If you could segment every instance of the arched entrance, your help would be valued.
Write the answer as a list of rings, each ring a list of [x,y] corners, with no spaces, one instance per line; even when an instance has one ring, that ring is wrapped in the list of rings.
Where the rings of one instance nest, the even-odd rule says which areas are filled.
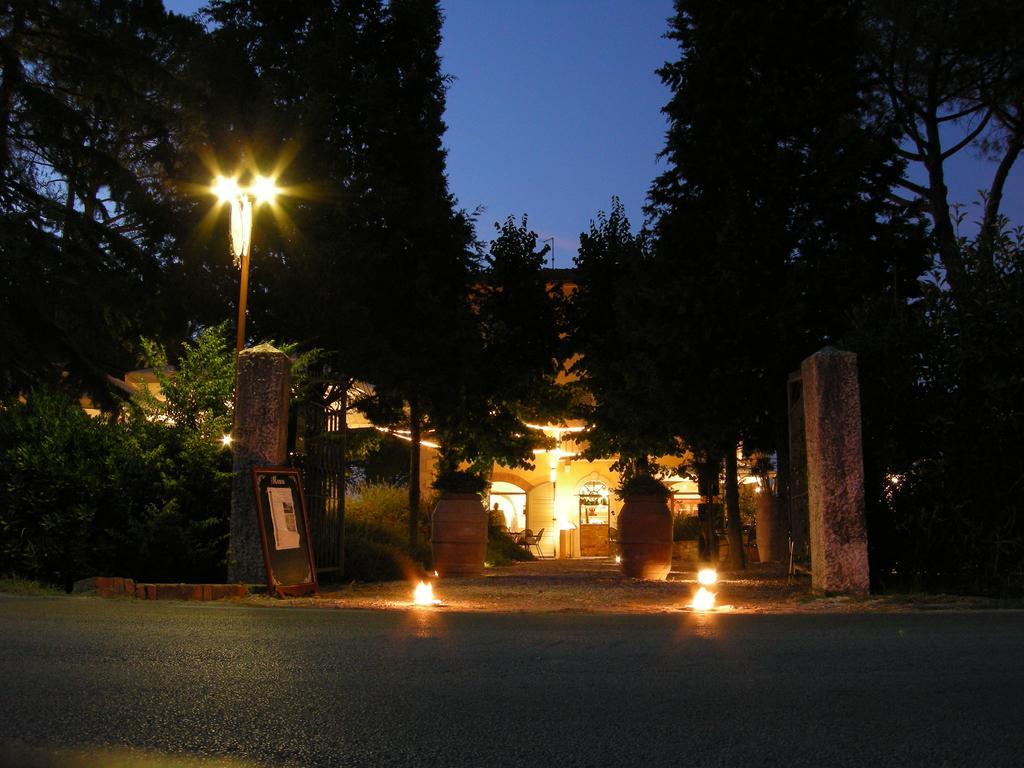
[[[591,474],[578,487],[577,492],[579,515],[578,521],[579,551],[580,557],[607,557],[610,553],[610,541],[614,538],[612,522],[610,491],[608,484],[601,478]]]
[[[527,493],[525,489],[513,483],[505,481],[494,481],[491,485],[487,505],[489,510],[497,509],[502,515],[508,530],[514,532],[522,531],[526,526],[526,511]]]

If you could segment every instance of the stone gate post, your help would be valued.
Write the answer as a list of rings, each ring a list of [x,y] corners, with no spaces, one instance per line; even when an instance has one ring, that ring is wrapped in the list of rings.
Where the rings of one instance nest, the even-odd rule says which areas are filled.
[[[234,454],[231,506],[228,580],[232,582],[265,583],[266,577],[251,470],[258,466],[281,466],[286,463],[290,372],[290,358],[267,343],[243,351],[239,354],[233,438]]]
[[[805,428],[812,587],[817,591],[867,595],[869,588],[860,405],[856,354],[825,347],[802,362],[801,371]]]

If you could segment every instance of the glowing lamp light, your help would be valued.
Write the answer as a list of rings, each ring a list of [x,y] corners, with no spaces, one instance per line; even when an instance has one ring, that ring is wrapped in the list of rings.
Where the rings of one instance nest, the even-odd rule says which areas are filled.
[[[218,198],[221,203],[228,203],[237,200],[242,191],[238,183],[237,179],[221,176],[217,176],[211,188],[213,192]]]
[[[250,189],[258,204],[271,203],[280,191],[272,178],[260,175],[257,175],[253,180]]]
[[[621,564],[621,555],[616,555],[615,558],[615,563],[617,564]]]
[[[440,605],[440,601],[435,599],[433,593],[432,584],[421,580],[413,592],[413,601],[415,605],[426,606]]]
[[[710,592],[704,587],[700,587],[694,596],[691,603],[691,608],[696,611],[710,611],[714,609],[715,603],[715,593]]]
[[[700,584],[705,586],[709,586],[717,582],[717,573],[715,569],[711,568],[704,568],[699,571],[697,575],[697,579]]]
[[[233,440],[232,436],[229,434],[224,434],[221,438],[221,443],[224,448],[228,448],[232,446]]]

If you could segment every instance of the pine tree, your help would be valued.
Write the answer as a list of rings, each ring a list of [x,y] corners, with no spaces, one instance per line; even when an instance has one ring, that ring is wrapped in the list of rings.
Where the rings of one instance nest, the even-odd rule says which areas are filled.
[[[889,205],[887,196],[902,171],[894,152],[892,125],[879,120],[870,98],[857,2],[792,0],[722,4],[700,0],[678,0],[668,36],[680,45],[680,58],[659,70],[674,95],[664,110],[670,123],[664,155],[670,165],[650,189],[650,211],[656,220],[658,266],[671,299],[663,313],[665,327],[671,328],[678,427],[690,446],[726,458],[731,565],[742,566],[735,469],[736,447],[772,449],[779,447],[785,434],[785,376],[807,355],[841,335],[848,312],[866,296],[909,294],[924,263],[911,217]]]
[[[4,212],[0,243],[0,345],[4,350],[0,389],[10,393],[34,382],[67,378],[66,383],[104,395],[106,374],[120,373],[134,362],[134,343],[141,333],[159,331],[165,305],[164,278],[178,258],[182,227],[172,182],[180,168],[181,148],[191,140],[192,93],[183,76],[189,51],[202,30],[191,21],[166,13],[160,3],[123,1],[100,3],[17,1],[4,4],[0,17],[0,207]]]

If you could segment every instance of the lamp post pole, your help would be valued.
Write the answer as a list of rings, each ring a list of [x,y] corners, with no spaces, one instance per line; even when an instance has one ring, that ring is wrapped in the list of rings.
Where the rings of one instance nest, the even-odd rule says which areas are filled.
[[[250,186],[242,188],[236,178],[218,177],[214,180],[211,190],[222,203],[230,206],[229,238],[231,251],[235,264],[240,268],[240,290],[239,294],[235,357],[235,398],[237,402],[237,386],[239,359],[245,344],[245,333],[248,283],[250,262],[254,207],[264,203],[272,204],[276,195],[280,192],[272,178],[256,174]],[[230,436],[225,436],[225,445],[230,444]]]
[[[252,204],[247,194],[241,192],[236,199],[232,200],[231,231],[232,248],[240,268],[240,290],[238,306],[235,359],[236,377],[237,372],[239,356],[245,344],[245,332],[247,301],[247,294],[251,247],[252,221]]]

